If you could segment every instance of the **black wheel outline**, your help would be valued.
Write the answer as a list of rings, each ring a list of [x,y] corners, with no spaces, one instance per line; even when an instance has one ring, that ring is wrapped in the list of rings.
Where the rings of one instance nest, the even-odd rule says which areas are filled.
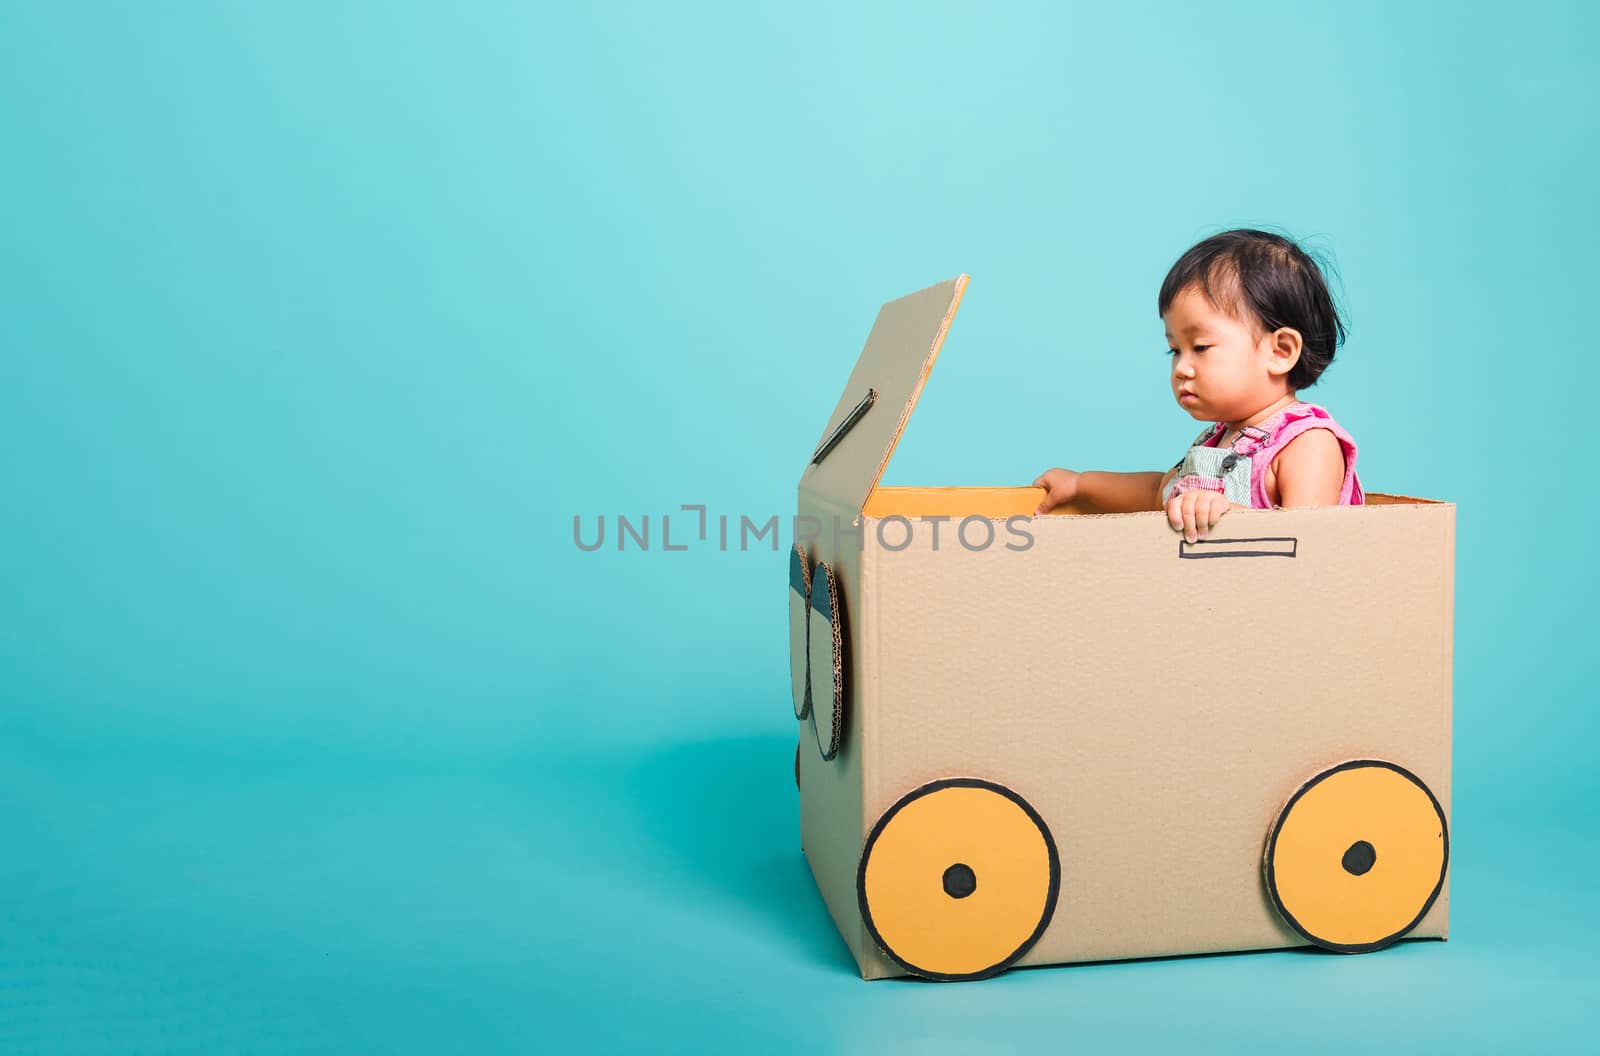
[[[1282,920],[1311,944],[1336,952],[1353,954],[1375,952],[1393,944],[1414,929],[1432,908],[1441,892],[1448,873],[1450,857],[1449,823],[1441,804],[1426,783],[1405,767],[1381,759],[1359,759],[1345,762],[1320,772],[1300,786],[1279,811],[1270,829],[1264,857],[1264,879],[1269,899]],[[1276,846],[1283,824],[1298,801],[1314,787],[1337,773],[1366,767],[1378,767],[1390,770],[1409,780],[1425,793],[1441,824],[1442,854],[1439,878],[1418,912],[1410,922],[1393,934],[1369,943],[1341,944],[1318,938],[1302,925],[1284,905],[1276,883],[1274,860]]]
[[[810,720],[821,759],[831,761],[837,757],[842,741],[846,683],[843,629],[843,608],[840,603],[836,576],[832,568],[827,562],[819,560],[813,568],[811,578],[811,599],[808,607],[807,662],[808,697],[811,701]],[[834,704],[829,743],[824,744],[823,731],[818,724],[813,689],[814,683],[811,677],[809,623],[809,613],[819,611],[818,586],[824,582],[827,588],[823,595],[827,608],[825,615],[831,627],[833,655],[838,661],[833,680]]]
[[[789,576],[790,593],[800,595],[805,611],[804,628],[803,661],[805,667],[801,702],[795,714],[796,721],[805,721],[812,712],[811,686],[809,656],[810,598],[811,585],[814,580],[809,564],[809,556],[802,545],[795,543],[791,549]],[[791,693],[793,696],[793,655],[791,650]],[[802,582],[796,583],[797,570]]]
[[[1004,972],[1031,949],[1048,928],[1058,904],[1061,882],[1059,853],[1052,833],[1040,813],[1020,794],[999,783],[980,778],[960,777],[931,781],[905,794],[881,815],[868,836],[858,862],[856,885],[859,909],[865,926],[880,951],[892,961],[913,975],[937,981],[967,981],[991,978]],[[865,889],[867,863],[878,839],[890,821],[910,803],[947,788],[978,788],[998,793],[1018,805],[1035,825],[1043,837],[1048,855],[1050,875],[1046,902],[1040,919],[1034,930],[1013,952],[989,967],[971,973],[943,973],[920,968],[897,955],[882,938],[872,917]]]

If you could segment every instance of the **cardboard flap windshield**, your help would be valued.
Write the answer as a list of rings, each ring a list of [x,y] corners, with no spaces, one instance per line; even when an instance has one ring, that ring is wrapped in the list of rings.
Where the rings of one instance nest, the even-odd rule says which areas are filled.
[[[883,305],[879,312],[846,387],[801,478],[800,489],[844,510],[859,512],[878,483],[924,385],[965,290],[968,276],[962,275]]]
[[[1231,511],[1205,541],[1187,545],[1159,510],[1109,515],[1068,508],[1034,518],[1039,488],[895,487],[878,483],[966,289],[964,275],[884,305],[799,484],[796,544],[788,559],[792,712],[799,725],[800,841],[823,901],[865,979],[911,974],[942,980],[982,979],[1008,967],[1312,945],[1358,954],[1405,938],[1446,938],[1449,906],[1454,505],[1368,491],[1365,506]],[[1075,464],[1068,434],[1065,450],[1039,453],[1037,461]]]

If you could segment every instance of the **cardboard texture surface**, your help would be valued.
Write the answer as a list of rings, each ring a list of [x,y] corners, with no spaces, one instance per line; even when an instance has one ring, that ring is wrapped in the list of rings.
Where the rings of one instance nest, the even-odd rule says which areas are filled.
[[[1041,493],[1033,488],[886,488],[877,483],[965,286],[964,276],[886,305],[823,437],[849,413],[869,381],[879,398],[827,457],[802,475],[798,512],[824,525],[808,556],[832,568],[841,630],[843,704],[837,757],[801,752],[801,842],[824,901],[866,979],[905,974],[912,957],[883,953],[895,940],[866,927],[858,888],[870,834],[907,794],[936,782],[965,777],[1009,790],[1041,818],[1059,854],[1059,895],[1044,929],[1014,963],[1028,965],[1285,947],[1310,942],[1275,907],[1263,868],[1269,836],[1289,800],[1317,776],[1350,760],[1383,761],[1414,775],[1449,823],[1454,505],[1372,493],[1365,507],[1232,511],[1207,542],[1188,547],[1160,513],[1048,515],[1025,522],[1032,545],[1008,550],[1003,518],[1031,511]],[[1327,883],[1373,892],[1403,859],[1425,872],[1428,851],[1401,852],[1394,832],[1358,819],[1326,822],[1322,848]],[[974,892],[990,891],[1005,871],[973,865],[985,851],[981,833],[967,858],[946,846],[951,861],[910,887],[928,906],[923,935],[898,908],[901,944],[918,950],[978,897],[940,892],[951,866],[972,868]],[[918,530],[899,551],[881,546],[876,529],[888,515],[993,518],[997,542],[977,551]],[[1447,860],[1438,860],[1445,876],[1407,937],[1447,937],[1449,897]],[[872,419],[904,395],[903,409],[890,428]],[[1389,900],[1425,897],[1414,882]],[[966,890],[967,876],[956,869],[953,891]]]

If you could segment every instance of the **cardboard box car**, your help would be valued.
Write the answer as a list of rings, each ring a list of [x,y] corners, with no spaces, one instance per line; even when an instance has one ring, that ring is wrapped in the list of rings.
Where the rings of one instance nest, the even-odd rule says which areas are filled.
[[[1373,493],[1362,507],[1232,511],[1203,542],[1187,545],[1159,512],[1096,515],[1077,508],[1033,518],[1039,488],[884,487],[878,483],[932,367],[968,280],[964,275],[884,305],[799,485],[797,542],[790,559],[791,661],[802,748],[799,761],[801,843],[822,898],[864,977],[983,978],[1009,967],[1312,945],[1358,953],[1402,938],[1447,937],[1449,840],[1454,504]]]

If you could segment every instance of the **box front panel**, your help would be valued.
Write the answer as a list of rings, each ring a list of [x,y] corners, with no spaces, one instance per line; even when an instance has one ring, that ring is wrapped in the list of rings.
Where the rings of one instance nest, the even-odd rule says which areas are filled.
[[[1029,522],[1026,548],[1000,524],[994,546],[968,550],[947,526],[936,552],[925,530],[904,551],[874,553],[874,602],[866,644],[877,679],[864,730],[862,805],[868,827],[905,793],[930,781],[959,776],[997,781],[1026,799],[1042,816],[1060,850],[1060,894],[1052,922],[1021,964],[1109,959],[1301,945],[1304,941],[1271,909],[1261,865],[1268,829],[1285,801],[1312,775],[1344,760],[1377,757],[1420,776],[1449,813],[1453,505],[1230,512],[1209,543],[1187,546],[1159,514],[1042,518]],[[1447,929],[1448,886],[1411,935],[1442,937]]]
[[[876,951],[863,947],[854,883],[862,836],[861,787],[861,716],[866,695],[862,619],[862,549],[856,545],[856,515],[802,491],[799,506],[803,526],[796,533],[810,532],[810,539],[801,539],[813,567],[824,561],[834,570],[842,628],[844,687],[842,732],[834,759],[823,759],[812,717],[798,722],[801,846],[819,891],[838,930],[863,969],[877,961]]]

